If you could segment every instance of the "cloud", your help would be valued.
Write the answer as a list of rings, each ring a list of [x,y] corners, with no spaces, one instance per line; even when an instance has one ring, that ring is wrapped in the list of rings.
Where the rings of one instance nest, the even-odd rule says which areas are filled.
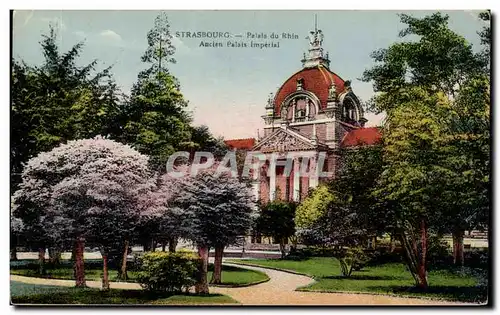
[[[102,37],[116,41],[122,41],[122,37],[117,33],[112,30],[108,30],[110,29],[101,31],[99,35]]]

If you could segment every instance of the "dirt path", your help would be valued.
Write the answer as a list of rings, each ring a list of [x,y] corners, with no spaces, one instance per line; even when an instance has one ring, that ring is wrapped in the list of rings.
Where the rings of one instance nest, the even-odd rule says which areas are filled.
[[[460,303],[412,298],[404,298],[380,295],[339,293],[331,293],[309,292],[295,291],[296,288],[313,283],[313,279],[305,276],[264,268],[225,263],[225,265],[230,265],[260,271],[265,273],[270,277],[270,281],[253,286],[240,288],[210,288],[211,292],[217,293],[226,294],[245,305],[371,305],[375,304],[380,305],[454,305],[464,303]]]
[[[307,285],[315,281],[308,277],[270,269],[250,266],[245,266],[234,264],[224,263],[224,265],[235,266],[263,272],[269,276],[270,281],[260,284],[252,286],[240,288],[232,288],[210,287],[210,293],[219,293],[228,295],[239,302],[244,305],[376,305],[455,305],[464,303],[440,301],[424,299],[410,298],[404,298],[380,295],[339,293],[325,293],[305,292],[295,291],[296,288]],[[45,285],[66,286],[74,286],[74,280],[61,280],[37,278],[11,275],[11,280],[26,283]],[[110,287],[116,289],[141,289],[140,285],[135,283],[117,282],[111,282]],[[87,286],[95,288],[101,288],[101,281],[87,281]]]

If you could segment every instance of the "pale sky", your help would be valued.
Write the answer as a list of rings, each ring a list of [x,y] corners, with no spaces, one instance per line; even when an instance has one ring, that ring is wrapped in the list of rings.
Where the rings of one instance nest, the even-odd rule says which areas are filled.
[[[286,79],[302,67],[300,60],[308,47],[308,42],[305,38],[314,26],[314,14],[318,15],[318,27],[325,35],[323,45],[331,60],[330,69],[345,80],[352,80],[353,91],[365,102],[374,94],[371,84],[359,81],[363,71],[373,65],[370,53],[376,49],[388,47],[392,43],[399,40],[398,35],[403,26],[399,21],[398,13],[411,13],[417,17],[432,13],[431,11],[201,11],[166,11],[170,21],[172,34],[178,31],[212,31],[243,35],[243,39],[233,38],[220,40],[226,45],[227,40],[251,42],[245,38],[247,32],[264,33],[269,37],[272,32],[297,34],[300,39],[253,39],[260,42],[280,41],[280,48],[221,48],[199,47],[200,39],[188,38],[174,38],[177,64],[170,65],[171,73],[180,80],[182,93],[189,102],[189,109],[193,114],[195,124],[206,124],[216,136],[222,136],[227,139],[257,137],[257,129],[263,130],[262,117],[269,93],[274,93]],[[13,58],[23,58],[28,64],[40,64],[43,58],[39,44],[41,34],[47,32],[49,22],[55,22],[59,27],[60,43],[64,52],[83,39],[86,43],[80,61],[81,66],[97,58],[100,68],[113,65],[112,71],[115,79],[124,92],[128,93],[138,74],[146,66],[139,60],[146,47],[146,34],[152,27],[158,11],[16,11],[13,23]],[[478,32],[484,24],[477,17],[479,11],[441,11],[450,15],[450,27],[469,41],[476,50],[480,50]],[[383,117],[367,113],[368,126],[378,125]]]

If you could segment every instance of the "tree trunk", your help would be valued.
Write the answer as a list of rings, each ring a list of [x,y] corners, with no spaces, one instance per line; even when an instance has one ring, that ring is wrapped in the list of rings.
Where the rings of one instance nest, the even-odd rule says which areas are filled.
[[[39,270],[39,274],[42,275],[45,273],[45,267],[44,269],[45,261],[45,247],[40,247],[38,251],[38,256]]]
[[[49,250],[49,258],[51,263],[57,265],[59,265],[61,261],[61,252],[58,248],[50,247]]]
[[[103,253],[102,255],[103,263],[103,271],[102,286],[101,290],[106,291],[108,291],[110,287],[109,283],[108,264],[108,257],[107,253]]]
[[[150,245],[151,247],[151,244],[149,240],[146,240],[143,244],[143,251],[146,252],[150,251],[151,250]]]
[[[176,250],[176,249],[178,242],[178,238],[171,238],[169,241],[169,252],[175,252]]]
[[[221,279],[222,269],[222,260],[223,256],[224,246],[216,246],[215,248],[214,267],[214,271],[212,275],[211,283],[216,284],[220,284],[222,283]]]
[[[70,260],[71,261],[74,263],[76,260],[76,241],[75,244],[73,246],[71,255]]]
[[[279,246],[281,254],[281,259],[284,259],[286,256],[286,252],[284,238],[280,238]]]
[[[425,219],[421,219],[420,225],[421,243],[421,253],[420,258],[419,269],[418,273],[419,281],[418,287],[422,288],[423,289],[427,289],[428,285],[427,280],[426,261],[427,247],[427,227]]]
[[[195,286],[195,292],[198,294],[208,294],[209,292],[208,282],[207,280],[208,264],[209,248],[205,246],[201,247],[199,245],[198,249],[198,253],[200,257],[199,272],[198,282]]]
[[[395,251],[396,247],[396,239],[392,233],[390,236],[390,253],[393,253]]]
[[[464,264],[464,230],[455,230],[453,233],[453,263],[456,265],[463,266]]]
[[[10,255],[10,261],[16,261],[18,260],[17,255],[17,247],[15,246],[11,246]]]
[[[165,252],[166,250],[166,241],[162,241],[162,252]]]
[[[75,246],[75,264],[74,262],[75,269],[75,277],[76,287],[86,287],[85,275],[84,264],[84,255],[85,241],[82,237],[78,237]]]
[[[128,253],[129,241],[127,240],[125,240],[124,245],[124,249],[122,258],[122,262],[120,272],[120,276],[119,278],[123,280],[127,280],[128,279],[127,270],[127,259]]]

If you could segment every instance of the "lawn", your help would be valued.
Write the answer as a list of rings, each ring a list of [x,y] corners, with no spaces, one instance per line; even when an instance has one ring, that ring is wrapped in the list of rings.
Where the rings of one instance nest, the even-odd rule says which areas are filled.
[[[31,260],[24,261],[19,261],[11,264],[10,274],[32,277],[42,277],[54,279],[60,279],[73,280],[74,278],[72,265],[70,261],[62,261],[61,266],[56,268],[47,268],[45,275],[41,276],[38,270],[38,265]],[[222,285],[231,286],[244,286],[258,283],[266,281],[269,279],[265,273],[231,266],[223,266],[222,279]],[[87,280],[100,280],[102,275],[102,267],[98,266],[102,263],[99,261],[86,261],[85,275]],[[119,281],[117,278],[118,272],[113,269],[109,269],[109,275],[110,281]],[[129,279],[126,281],[135,282],[136,272],[134,271],[129,271],[128,273]],[[213,266],[211,263],[209,266],[208,279],[210,280],[212,276]]]
[[[238,304],[238,302],[228,296],[219,294],[199,295],[191,294],[187,295],[156,296],[142,290],[124,290],[112,289],[106,292],[103,292],[97,289],[82,289],[71,287],[60,287],[28,284],[11,281],[11,300],[13,304],[91,304],[95,305],[110,304],[158,305],[201,305]]]
[[[366,267],[360,271],[354,271],[350,278],[345,278],[340,275],[340,266],[337,259],[329,257],[314,257],[309,259],[300,261],[272,259],[235,260],[231,262],[249,264],[259,266],[276,268],[288,270],[308,275],[314,278],[316,282],[298,290],[334,292],[339,291],[360,292],[384,294],[394,294],[408,296],[422,296],[434,298],[472,302],[484,302],[487,294],[485,286],[479,286],[478,280],[473,276],[448,270],[429,271],[428,277],[430,288],[424,292],[417,290],[414,286],[414,280],[404,264],[395,263]]]

